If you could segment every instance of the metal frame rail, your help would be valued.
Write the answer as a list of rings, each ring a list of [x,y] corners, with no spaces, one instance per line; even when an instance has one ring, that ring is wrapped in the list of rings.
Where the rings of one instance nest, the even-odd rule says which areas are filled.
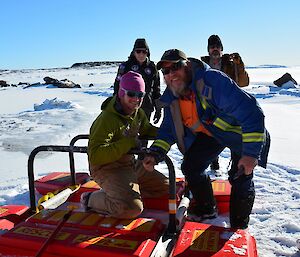
[[[71,181],[72,185],[75,185],[76,183],[75,166],[74,155],[74,151],[70,151],[69,154],[69,161],[70,167]],[[89,135],[87,134],[82,134],[74,137],[70,142],[70,147],[73,148],[78,140],[85,139],[89,140]]]
[[[69,152],[70,170],[72,179],[72,183],[75,184],[76,182],[75,174],[74,153],[87,153],[87,147],[74,146],[75,142],[81,139],[88,139],[90,135],[78,135],[72,139],[69,146],[47,145],[37,147],[33,150],[29,156],[28,161],[28,178],[30,198],[30,208],[33,213],[37,212],[36,211],[36,203],[34,181],[35,181],[34,174],[34,160],[37,154],[44,151],[53,152]],[[166,154],[164,160],[168,168],[169,173],[169,222],[167,231],[172,234],[176,233],[176,207],[174,212],[170,207],[176,203],[176,179],[174,166],[170,158]],[[143,154],[147,153],[147,150],[139,150],[133,149],[129,151],[129,154]]]

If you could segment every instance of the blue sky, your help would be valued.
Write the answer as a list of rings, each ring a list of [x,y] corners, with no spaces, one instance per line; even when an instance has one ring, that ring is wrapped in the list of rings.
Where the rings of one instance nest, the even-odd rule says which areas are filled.
[[[137,37],[145,37],[150,47],[152,61],[158,61],[165,50],[172,48],[178,48],[184,51],[188,56],[197,57],[207,54],[207,38],[212,34],[218,34],[222,40],[225,53],[239,52],[246,65],[276,64],[287,65],[300,65],[300,53],[298,45],[300,38],[299,28],[300,22],[300,0],[245,0],[241,1],[227,0],[204,1],[200,0],[153,0],[149,1],[123,0],[53,0],[49,1],[31,0],[2,0],[0,4],[1,14],[0,18],[1,26],[0,33],[1,37],[0,50],[0,69],[68,67],[76,62],[116,60],[126,60]]]

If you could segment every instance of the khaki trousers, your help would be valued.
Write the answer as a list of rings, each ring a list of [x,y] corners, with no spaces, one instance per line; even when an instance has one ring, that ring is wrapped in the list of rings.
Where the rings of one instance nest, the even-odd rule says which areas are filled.
[[[96,169],[91,168],[91,174],[94,180],[98,183],[101,188],[100,190],[92,193],[89,198],[88,207],[99,213],[118,218],[134,218],[140,214],[143,210],[143,204],[141,199],[141,195],[144,197],[149,197],[156,198],[168,194],[169,185],[168,184],[168,179],[162,174],[156,170],[149,172],[144,169],[141,161],[135,161],[130,154],[122,157],[119,161],[104,166]]]

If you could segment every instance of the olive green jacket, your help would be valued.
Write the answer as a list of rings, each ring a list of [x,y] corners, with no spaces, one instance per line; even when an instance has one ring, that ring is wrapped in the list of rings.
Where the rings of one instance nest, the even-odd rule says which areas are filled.
[[[102,111],[93,123],[90,129],[90,136],[88,144],[88,157],[90,166],[100,166],[114,162],[118,160],[128,152],[132,148],[138,147],[138,143],[137,136],[144,136],[155,137],[157,128],[150,124],[143,110],[140,108],[132,115],[123,115],[115,110],[116,95],[105,100],[101,107]]]

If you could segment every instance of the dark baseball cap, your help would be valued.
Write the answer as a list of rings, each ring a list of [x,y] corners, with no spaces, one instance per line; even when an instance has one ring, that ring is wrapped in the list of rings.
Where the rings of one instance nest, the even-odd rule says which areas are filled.
[[[176,63],[180,61],[181,60],[188,60],[186,54],[180,50],[176,49],[172,49],[165,51],[161,59],[157,64],[157,69],[159,70],[161,69],[164,62],[169,62]]]

